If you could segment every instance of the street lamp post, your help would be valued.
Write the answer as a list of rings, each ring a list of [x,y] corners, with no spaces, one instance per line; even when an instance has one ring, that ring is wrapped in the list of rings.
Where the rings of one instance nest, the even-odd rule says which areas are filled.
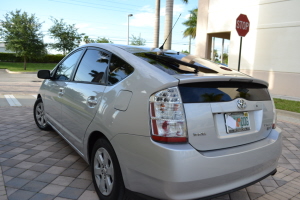
[[[127,45],[129,45],[129,17],[133,16],[133,14],[128,14],[128,32]]]

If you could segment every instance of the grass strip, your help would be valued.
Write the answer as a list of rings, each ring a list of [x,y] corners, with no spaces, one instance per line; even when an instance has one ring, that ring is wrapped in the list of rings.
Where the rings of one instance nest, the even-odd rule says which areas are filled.
[[[27,62],[26,67],[28,69],[24,70],[24,63],[12,62],[0,62],[0,68],[5,69],[7,69],[14,72],[36,72],[39,70],[51,70],[55,67],[57,63],[28,63]]]
[[[274,98],[274,101],[276,109],[284,110],[294,112],[300,113],[300,101],[295,101],[282,99]]]

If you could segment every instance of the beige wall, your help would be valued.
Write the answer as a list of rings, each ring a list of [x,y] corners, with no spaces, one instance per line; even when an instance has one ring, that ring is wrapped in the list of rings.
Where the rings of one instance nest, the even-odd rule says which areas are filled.
[[[300,86],[300,58],[299,54],[300,44],[300,0],[207,0],[209,1],[199,0],[199,8],[208,8],[198,13],[198,19],[203,18],[208,20],[206,22],[198,21],[197,28],[196,48],[197,54],[202,57],[207,57],[210,51],[207,47],[207,38],[203,37],[204,33],[209,34],[223,32],[231,32],[230,36],[229,57],[229,67],[237,69],[238,65],[238,58],[240,39],[235,29],[236,18],[241,14],[246,14],[250,22],[250,31],[243,39],[243,44],[241,60],[241,70],[255,77],[263,79],[269,82],[271,92],[274,94],[300,97],[300,89],[292,89]]]

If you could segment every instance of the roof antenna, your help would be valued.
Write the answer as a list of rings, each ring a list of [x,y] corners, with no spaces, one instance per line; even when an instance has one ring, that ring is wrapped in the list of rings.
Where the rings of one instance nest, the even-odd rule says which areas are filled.
[[[180,14],[172,28],[170,32],[169,33],[169,34],[165,40],[161,47],[158,48],[161,50],[163,50],[164,45],[167,40],[169,37],[171,33],[177,22],[181,15],[182,14]]]

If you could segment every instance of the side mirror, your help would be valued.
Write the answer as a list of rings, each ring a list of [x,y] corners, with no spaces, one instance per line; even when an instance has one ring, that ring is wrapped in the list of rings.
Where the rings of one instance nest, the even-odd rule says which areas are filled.
[[[51,79],[50,72],[50,70],[39,70],[37,74],[37,77],[41,79]]]

